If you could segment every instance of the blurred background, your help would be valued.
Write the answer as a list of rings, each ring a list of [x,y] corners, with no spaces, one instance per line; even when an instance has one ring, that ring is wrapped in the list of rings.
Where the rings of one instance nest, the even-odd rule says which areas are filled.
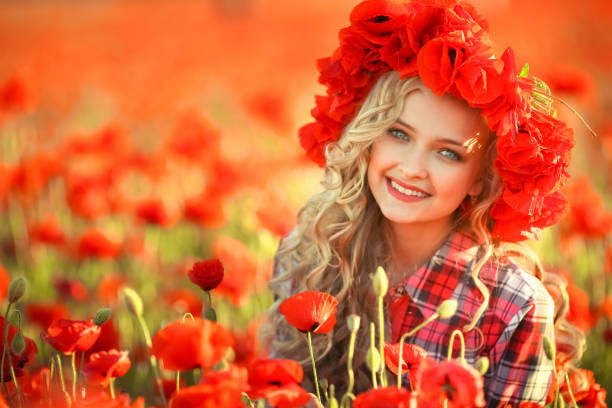
[[[330,55],[337,45],[337,31],[348,24],[348,15],[356,1],[336,0],[79,1],[25,1],[0,3],[0,268],[4,299],[9,277],[26,276],[31,284],[22,308],[24,332],[40,344],[35,366],[44,366],[52,351],[40,342],[38,333],[57,317],[89,319],[98,307],[109,306],[115,310],[98,350],[112,347],[130,350],[134,368],[118,383],[135,397],[149,380],[138,362],[146,360],[141,336],[117,300],[117,288],[126,284],[138,290],[145,303],[145,317],[153,332],[188,312],[199,315],[202,300],[185,275],[194,261],[218,256],[226,267],[226,277],[214,296],[220,322],[232,329],[243,349],[235,349],[237,359],[266,354],[254,337],[263,314],[273,299],[264,286],[271,274],[271,260],[280,237],[293,227],[298,209],[317,188],[322,171],[305,158],[297,138],[297,129],[309,121],[315,93],[324,92],[318,82],[314,59]],[[563,273],[569,283],[571,321],[589,333],[587,350],[580,367],[594,372],[594,381],[604,388],[612,387],[612,299],[610,295],[612,211],[610,180],[612,168],[612,3],[604,0],[480,0],[472,2],[489,21],[498,56],[510,45],[516,53],[519,67],[528,61],[531,73],[547,82],[554,94],[576,109],[597,133],[596,138],[570,109],[558,103],[559,115],[575,129],[576,144],[571,184],[567,187],[571,205],[568,217],[533,245],[549,269]],[[592,383],[589,390],[600,396],[602,392]]]

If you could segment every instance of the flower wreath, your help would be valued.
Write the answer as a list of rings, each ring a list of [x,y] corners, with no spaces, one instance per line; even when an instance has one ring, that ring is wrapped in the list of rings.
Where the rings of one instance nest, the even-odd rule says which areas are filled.
[[[351,25],[339,31],[340,44],[331,57],[318,59],[319,82],[327,87],[327,96],[315,96],[316,104],[311,113],[315,120],[299,129],[300,142],[310,158],[323,167],[325,160],[324,154],[327,143],[338,140],[343,128],[353,119],[371,88],[381,75],[392,70],[397,70],[402,78],[418,75],[426,86],[439,96],[448,93],[464,100],[472,107],[480,109],[490,128],[497,136],[497,155],[494,165],[503,183],[503,193],[492,206],[491,216],[494,220],[492,237],[513,242],[540,236],[541,229],[557,222],[566,210],[566,199],[559,190],[569,176],[567,169],[574,143],[572,130],[554,117],[549,90],[542,81],[527,76],[528,65],[518,73],[512,48],[507,48],[500,58],[494,58],[486,20],[468,3],[450,0],[415,0],[407,3],[390,0],[366,0],[356,6],[350,14]]]

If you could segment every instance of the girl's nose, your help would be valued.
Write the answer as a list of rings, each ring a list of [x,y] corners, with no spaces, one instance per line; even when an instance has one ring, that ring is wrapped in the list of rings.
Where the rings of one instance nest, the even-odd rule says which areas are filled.
[[[415,153],[406,158],[399,164],[399,168],[400,172],[404,178],[409,179],[422,179],[428,177],[428,171],[426,163],[426,159],[420,155]]]

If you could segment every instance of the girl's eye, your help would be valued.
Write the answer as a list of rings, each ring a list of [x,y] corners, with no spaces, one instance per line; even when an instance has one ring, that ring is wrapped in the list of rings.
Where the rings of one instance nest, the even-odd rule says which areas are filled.
[[[395,128],[390,128],[389,127],[388,132],[392,137],[399,139],[408,140],[408,138],[407,134],[403,131],[399,129]]]
[[[455,152],[451,150],[447,149],[444,149],[440,151],[440,153],[441,155],[451,160],[456,161],[461,161],[461,156]]]

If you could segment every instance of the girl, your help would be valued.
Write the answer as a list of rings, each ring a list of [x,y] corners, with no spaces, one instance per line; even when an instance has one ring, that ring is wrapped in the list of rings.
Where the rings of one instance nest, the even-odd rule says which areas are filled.
[[[518,241],[539,236],[540,229],[558,222],[564,210],[564,198],[558,190],[564,182],[573,140],[571,130],[555,118],[546,85],[517,70],[511,48],[495,59],[486,21],[470,6],[464,2],[421,0],[403,3],[390,0],[368,0],[356,6],[350,15],[351,25],[340,31],[340,46],[331,57],[319,60],[320,82],[327,87],[327,96],[318,96],[312,113],[316,121],[300,129],[300,142],[314,161],[326,167],[322,191],[310,198],[300,212],[297,227],[281,241],[275,260],[275,277],[269,285],[277,297],[271,317],[277,333],[273,355],[301,360],[307,375],[311,369],[304,338],[278,314],[278,304],[287,297],[305,290],[327,291],[339,299],[337,325],[329,335],[314,337],[319,378],[327,378],[341,393],[346,386],[346,368],[349,333],[345,317],[359,313],[362,321],[356,349],[356,393],[372,387],[364,358],[369,345],[369,321],[376,321],[376,301],[370,277],[380,264],[388,272],[391,288],[386,299],[387,339],[393,343],[432,314],[443,300],[456,299],[460,307],[451,319],[434,321],[408,339],[437,360],[446,359],[451,332],[460,328],[466,340],[466,361],[473,365],[479,357],[488,356],[491,365],[484,377],[485,398],[490,408],[529,400],[544,404],[551,382],[554,366],[543,350],[543,337],[557,340],[568,363],[577,362],[584,343],[580,333],[564,321],[567,308],[560,305],[566,296],[562,282],[553,275],[544,274],[536,257]]]

